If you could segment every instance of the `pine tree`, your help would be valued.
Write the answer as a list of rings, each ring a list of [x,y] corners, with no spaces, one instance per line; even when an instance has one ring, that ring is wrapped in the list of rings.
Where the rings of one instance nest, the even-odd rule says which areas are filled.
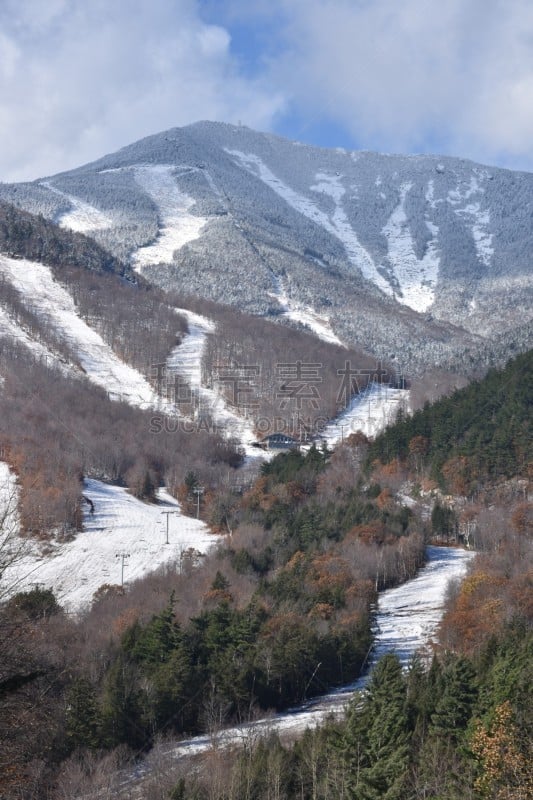
[[[102,723],[101,714],[96,697],[96,693],[90,681],[84,678],[79,678],[72,683],[67,698],[66,719],[67,741],[71,749],[86,748],[96,750],[101,744],[101,727]]]
[[[350,773],[348,779],[352,800],[394,800],[401,797],[409,761],[409,747],[410,733],[407,709],[407,691],[399,660],[394,654],[388,654],[381,659],[373,672],[362,709],[355,708],[348,720],[346,742]]]
[[[445,738],[451,741],[458,741],[465,729],[471,715],[474,702],[477,696],[477,689],[475,679],[475,672],[469,661],[463,657],[459,657],[452,662],[444,672],[444,681],[442,694],[431,717],[431,730],[432,734]]]

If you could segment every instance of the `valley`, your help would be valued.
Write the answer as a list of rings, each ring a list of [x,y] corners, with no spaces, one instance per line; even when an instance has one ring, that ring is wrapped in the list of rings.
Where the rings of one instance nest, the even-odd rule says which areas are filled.
[[[0,788],[9,800],[69,800],[74,797],[136,796],[156,800],[321,800],[351,797],[434,797],[449,778],[443,800],[477,796],[478,780],[488,781],[487,753],[497,719],[516,740],[514,783],[523,786],[528,737],[526,650],[530,644],[531,481],[531,176],[450,157],[389,155],[312,147],[239,126],[205,122],[156,134],[71,171],[25,183],[0,185]],[[354,794],[354,780],[383,793]]]

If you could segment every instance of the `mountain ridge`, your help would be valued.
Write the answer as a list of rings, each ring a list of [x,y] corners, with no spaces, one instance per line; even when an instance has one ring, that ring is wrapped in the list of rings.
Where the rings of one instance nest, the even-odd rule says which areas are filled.
[[[277,289],[282,281],[286,298],[296,306],[328,319],[336,338],[385,358],[394,352],[406,370],[420,371],[434,365],[453,369],[505,335],[509,338],[516,328],[518,349],[531,344],[520,340],[530,321],[533,296],[530,253],[533,248],[533,176],[451,157],[428,155],[401,156],[319,148],[228,124],[203,121],[150,136],[83,166],[31,184],[0,185],[0,198],[84,232],[160,287],[181,290],[265,316],[282,317],[284,312]]]

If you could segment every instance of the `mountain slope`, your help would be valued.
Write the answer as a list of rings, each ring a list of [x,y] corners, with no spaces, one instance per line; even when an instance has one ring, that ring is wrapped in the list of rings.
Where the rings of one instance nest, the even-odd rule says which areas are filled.
[[[329,321],[334,336],[348,344],[356,344],[381,357],[396,353],[407,368],[450,364],[531,320],[532,295],[531,278],[533,175],[481,166],[461,159],[427,156],[408,157],[318,149],[240,127],[204,122],[152,136],[78,169],[36,183],[0,186],[0,197],[90,235],[154,283],[231,304],[254,313],[286,317],[286,308],[279,302],[280,284],[291,303]]]

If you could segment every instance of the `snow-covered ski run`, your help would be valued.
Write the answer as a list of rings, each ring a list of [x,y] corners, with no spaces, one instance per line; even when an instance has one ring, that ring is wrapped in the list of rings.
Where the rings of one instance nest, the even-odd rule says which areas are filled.
[[[1,576],[4,595],[10,595],[22,591],[29,591],[37,586],[53,589],[58,601],[67,611],[78,612],[89,606],[95,592],[104,584],[120,585],[130,583],[165,565],[179,564],[184,552],[191,548],[203,555],[218,539],[203,522],[183,515],[176,500],[163,489],[159,490],[157,504],[144,503],[133,497],[123,488],[88,479],[85,483],[83,492],[88,501],[84,510],[84,529],[68,542],[55,539],[43,542],[10,535],[10,546],[18,550],[19,555]],[[6,465],[0,462],[0,497],[3,485],[12,504],[14,485],[13,477]],[[172,512],[167,518],[166,512]]]
[[[347,704],[355,694],[363,689],[374,666],[382,655],[394,650],[405,667],[416,652],[426,653],[442,616],[446,590],[450,581],[462,578],[474,553],[460,549],[431,546],[427,548],[427,563],[414,578],[397,587],[380,593],[375,623],[375,642],[366,674],[353,683],[284,712],[179,742],[168,742],[158,747],[156,755],[147,757],[123,782],[122,787],[136,797],[144,778],[148,777],[156,766],[166,763],[167,769],[173,761],[205,753],[215,748],[237,747],[275,732],[281,735],[300,735],[308,728],[322,724],[331,715],[338,717],[344,715]]]

